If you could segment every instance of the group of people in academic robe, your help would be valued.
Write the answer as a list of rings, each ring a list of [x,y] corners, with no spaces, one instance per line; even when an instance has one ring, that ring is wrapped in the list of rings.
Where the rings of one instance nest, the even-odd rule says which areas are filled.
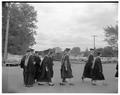
[[[94,49],[90,49],[90,53],[88,57],[88,59],[85,65],[82,77],[83,82],[85,78],[90,78],[93,85],[96,85],[97,83],[97,81],[102,81],[104,85],[105,76],[104,78],[102,63],[101,60],[101,53],[99,52],[98,51],[96,56],[95,58],[95,53]],[[116,66],[116,72],[115,77],[118,77],[118,63]]]
[[[99,81],[105,80],[103,73],[102,62],[101,61],[101,57],[100,59],[101,53],[99,52],[97,52],[97,55],[95,59],[94,56],[94,52],[95,54],[94,49],[90,49],[90,54],[84,68],[84,71],[82,76],[82,80],[84,80],[86,78],[91,78],[91,81],[93,85],[96,85],[96,81],[100,80]]]
[[[55,85],[52,83],[53,71],[53,58],[54,50],[50,49],[47,51],[47,53],[42,61],[37,52],[35,52],[35,54],[33,49],[28,49],[26,53],[21,60],[20,66],[21,66],[22,69],[23,67],[23,75],[24,83],[26,87],[32,87],[33,85],[36,81],[40,84],[40,82],[46,82],[51,86]]]
[[[29,87],[33,86],[33,85],[37,80],[39,86],[40,85],[44,85],[42,84],[46,83],[50,86],[52,86],[54,85],[52,81],[53,75],[54,77],[53,63],[53,59],[55,52],[53,49],[49,49],[44,57],[42,61],[41,60],[41,59],[37,53],[34,54],[34,50],[33,49],[29,49],[31,50],[28,50],[26,54],[25,54],[21,60],[21,68],[23,68],[23,74],[24,82],[25,86]],[[97,52],[97,56],[95,58],[94,55],[94,49],[90,49],[90,54],[86,63],[84,69],[82,77],[83,82],[85,78],[91,78],[91,81],[93,85],[96,85],[96,81],[99,80],[105,80],[103,73],[101,58],[100,59],[101,53],[99,52]],[[62,82],[61,81],[60,85],[64,85],[68,84],[70,85],[74,85],[71,81],[72,77],[73,79],[72,69],[69,57],[70,53],[70,49],[68,48],[67,47],[64,51],[63,55],[61,59],[61,67],[60,71]],[[118,70],[118,67],[115,68]],[[117,75],[118,74],[114,75],[117,76]]]

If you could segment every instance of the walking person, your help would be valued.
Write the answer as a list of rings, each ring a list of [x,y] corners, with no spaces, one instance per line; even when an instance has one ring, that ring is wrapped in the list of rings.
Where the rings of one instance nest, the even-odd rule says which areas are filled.
[[[116,69],[115,78],[118,78],[118,64],[117,62]]]
[[[94,54],[93,56],[94,52],[94,49],[90,49],[90,54],[86,63],[84,69],[82,77],[83,82],[85,78],[91,78],[91,74],[92,66],[94,59]]]
[[[70,49],[68,48],[66,48],[64,52],[64,55],[62,56],[61,65],[61,73],[62,83],[60,83],[60,85],[64,85],[68,83],[69,85],[73,85],[73,83],[71,83],[71,78],[73,78],[71,66],[69,58]],[[68,81],[67,82],[67,80],[68,80]]]
[[[35,67],[35,80],[38,81],[39,72],[40,70],[40,66],[41,58],[39,56],[37,51],[36,50],[34,55]]]
[[[48,84],[50,86],[54,86],[53,82],[52,84],[53,70],[53,59],[54,51],[51,49],[49,49],[46,56],[44,58],[41,64],[39,76],[38,80],[38,84],[41,85],[41,83],[45,83],[44,82]]]
[[[34,72],[35,74],[34,62],[33,51],[35,50],[32,49],[27,50],[27,53],[24,55],[26,56],[22,56],[24,57],[21,59],[21,63],[20,64],[21,68],[23,68],[23,73],[24,85],[27,87],[32,87],[34,83]]]
[[[92,84],[95,85],[96,85],[97,80],[98,81],[102,81],[104,85],[104,82],[105,78],[104,78],[102,65],[101,58],[100,59],[101,53],[99,52],[98,51],[97,56],[92,66],[92,70],[91,74],[92,78]]]
[[[53,85],[52,80],[54,73],[53,68],[54,62],[53,64],[53,59],[55,52],[53,49],[48,53],[50,53],[48,57],[49,57],[48,65],[49,71],[49,79],[50,77],[49,81],[50,79],[49,85],[53,86],[54,84]]]

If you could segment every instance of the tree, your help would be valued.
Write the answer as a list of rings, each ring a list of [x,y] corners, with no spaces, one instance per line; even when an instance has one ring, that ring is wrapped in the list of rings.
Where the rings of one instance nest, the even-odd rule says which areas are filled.
[[[89,55],[89,51],[87,47],[84,53],[84,57],[87,57]]]
[[[78,47],[73,47],[71,51],[71,54],[75,56],[80,55],[80,48]]]
[[[34,45],[35,43],[34,35],[36,34],[36,30],[34,30],[38,27],[34,24],[37,22],[36,18],[37,14],[33,7],[26,3],[12,3],[10,9],[10,22],[9,26],[10,26],[9,30],[8,43],[8,52],[14,54],[23,54],[29,47],[30,46]],[[4,4],[6,3],[3,3],[2,10],[2,49],[4,49],[5,36],[6,28],[6,19],[7,11],[8,11]]]
[[[61,53],[62,51],[63,50],[59,47],[56,47],[52,49],[55,49],[55,53]]]
[[[118,52],[115,51],[117,50],[115,50],[111,47],[109,46],[107,46],[103,48],[97,48],[95,51],[95,55],[96,57],[96,53],[99,52],[102,54],[102,57],[114,57],[112,56],[117,57],[118,56]]]
[[[107,46],[103,48],[97,48],[95,51],[95,55],[96,57],[96,53],[99,52],[102,54],[102,57],[110,57],[114,56],[114,52],[112,47],[108,46]]]
[[[104,49],[102,48],[98,48],[94,51],[101,52],[103,52]]]
[[[105,37],[105,41],[107,41],[109,45],[113,47],[114,49],[118,50],[118,25],[114,26],[116,27],[110,26],[109,26],[105,28],[104,28],[106,39]]]
[[[103,54],[103,57],[112,57],[113,55],[113,51],[112,47],[108,46],[104,47],[102,54],[103,52],[102,56]]]

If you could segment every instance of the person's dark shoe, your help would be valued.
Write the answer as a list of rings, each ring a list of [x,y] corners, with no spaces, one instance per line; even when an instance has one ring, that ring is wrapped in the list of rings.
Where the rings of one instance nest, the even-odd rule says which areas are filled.
[[[28,85],[23,85],[26,87],[28,87]]]
[[[94,82],[92,82],[92,85],[94,86],[98,85]]]
[[[54,86],[54,84],[52,83],[47,84],[50,86]]]
[[[68,82],[65,80],[61,82],[66,83]]]
[[[29,87],[31,85],[26,85],[26,87]]]
[[[69,85],[74,86],[74,84],[73,83],[69,83]]]
[[[38,83],[38,85],[43,85],[45,84]]]
[[[28,85],[28,87],[33,87],[33,85]]]
[[[63,79],[62,81],[63,83],[67,83],[66,79]]]
[[[64,85],[66,84],[62,82],[61,84],[60,82],[60,85]]]
[[[84,83],[84,76],[81,77],[83,78],[81,78]]]

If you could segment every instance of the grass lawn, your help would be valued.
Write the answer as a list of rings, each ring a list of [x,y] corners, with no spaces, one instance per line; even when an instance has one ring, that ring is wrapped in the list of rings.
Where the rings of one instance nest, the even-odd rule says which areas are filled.
[[[47,93],[117,93],[118,91],[118,79],[117,81],[114,77],[116,70],[116,64],[103,64],[103,72],[106,80],[104,81],[108,84],[104,86],[103,85],[99,86],[95,86],[91,85],[90,81],[88,80],[87,80],[83,83],[81,79],[82,73],[83,73],[84,65],[85,64],[72,64],[73,75],[74,77],[72,81],[75,85],[73,86],[67,86],[69,85],[64,86],[60,86],[59,83],[61,82],[60,73],[60,65],[62,65],[58,62],[54,62],[54,74],[53,81],[55,84],[55,86],[51,87],[50,87],[47,85],[41,85],[43,86],[37,85],[37,83],[35,83],[33,87],[29,88],[24,87],[23,82],[23,77],[22,72],[23,70],[19,67],[3,67],[2,70],[2,90],[5,94],[6,92],[15,93]]]

